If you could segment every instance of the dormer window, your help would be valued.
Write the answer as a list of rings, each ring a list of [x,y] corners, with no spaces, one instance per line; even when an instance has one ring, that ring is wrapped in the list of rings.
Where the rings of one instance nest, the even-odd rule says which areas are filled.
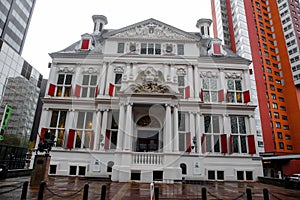
[[[141,49],[140,53],[142,54],[155,55],[153,54],[157,55],[160,55],[161,53],[161,44],[147,43],[142,43],[141,45]]]
[[[88,50],[89,48],[90,39],[82,39],[81,48],[83,50]]]

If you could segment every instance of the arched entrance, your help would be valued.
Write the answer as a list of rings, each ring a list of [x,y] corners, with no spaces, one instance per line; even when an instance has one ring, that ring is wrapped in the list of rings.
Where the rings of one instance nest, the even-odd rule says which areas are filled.
[[[137,135],[136,144],[136,151],[139,152],[159,152],[162,147],[162,145],[161,126],[159,122],[155,117],[147,115],[145,115],[138,120],[136,124],[137,126],[137,132],[136,137]]]

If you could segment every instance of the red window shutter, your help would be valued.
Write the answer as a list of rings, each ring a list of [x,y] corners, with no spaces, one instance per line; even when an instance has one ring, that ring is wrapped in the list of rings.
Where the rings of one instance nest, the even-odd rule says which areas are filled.
[[[114,86],[111,82],[109,86],[109,96],[113,96],[114,90]]]
[[[89,39],[83,39],[82,42],[81,49],[87,50],[88,48],[89,50]]]
[[[227,145],[227,135],[226,134],[222,134],[221,137],[221,152],[223,153],[227,153],[228,152]]]
[[[218,93],[218,101],[220,102],[224,101],[224,93],[223,89],[221,90],[219,90]]]
[[[106,134],[105,138],[104,149],[107,150],[109,149],[110,135],[110,131],[108,130],[106,130]]]
[[[233,153],[233,138],[231,134],[230,137],[230,153]]]
[[[98,87],[99,86],[96,86],[95,93],[95,97],[97,97],[99,92]]]
[[[49,130],[46,128],[42,128],[40,134],[40,141],[38,142],[44,142],[44,137],[45,133]]]
[[[205,153],[206,151],[206,136],[204,133],[201,137],[201,143],[202,149],[202,153]]]
[[[69,131],[67,143],[67,148],[72,149],[74,146],[75,130],[71,129],[70,129]]]
[[[189,99],[190,97],[190,86],[186,86],[188,87],[185,87],[185,99]]]
[[[213,44],[213,50],[214,54],[221,54],[221,51],[220,44]]]
[[[200,92],[199,96],[200,96],[201,101],[203,101],[203,89],[201,89]]]
[[[255,154],[256,153],[255,142],[254,135],[249,135],[247,136],[248,140],[248,144],[249,154]]]
[[[250,102],[250,95],[249,90],[243,92],[244,99],[244,103],[246,103]]]
[[[75,89],[75,93],[74,96],[76,97],[80,97],[81,87],[80,85],[76,85]]]
[[[191,152],[191,134],[192,133],[188,132],[186,134],[186,152]]]
[[[56,85],[52,84],[50,84],[49,87],[48,95],[50,96],[54,96],[55,93]]]

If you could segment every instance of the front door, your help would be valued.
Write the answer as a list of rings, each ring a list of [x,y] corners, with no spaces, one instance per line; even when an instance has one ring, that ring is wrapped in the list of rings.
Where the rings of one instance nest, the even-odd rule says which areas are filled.
[[[139,152],[153,152],[158,151],[159,147],[159,131],[157,130],[138,130],[137,135],[137,140],[136,151]]]

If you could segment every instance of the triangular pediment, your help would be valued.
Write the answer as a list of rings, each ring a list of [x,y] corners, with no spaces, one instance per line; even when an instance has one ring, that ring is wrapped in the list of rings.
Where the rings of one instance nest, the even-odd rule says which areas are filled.
[[[111,38],[135,39],[152,39],[173,40],[191,40],[195,41],[200,39],[196,35],[186,32],[169,25],[159,21],[152,18],[132,25],[116,30],[112,31],[106,34],[104,37]]]

